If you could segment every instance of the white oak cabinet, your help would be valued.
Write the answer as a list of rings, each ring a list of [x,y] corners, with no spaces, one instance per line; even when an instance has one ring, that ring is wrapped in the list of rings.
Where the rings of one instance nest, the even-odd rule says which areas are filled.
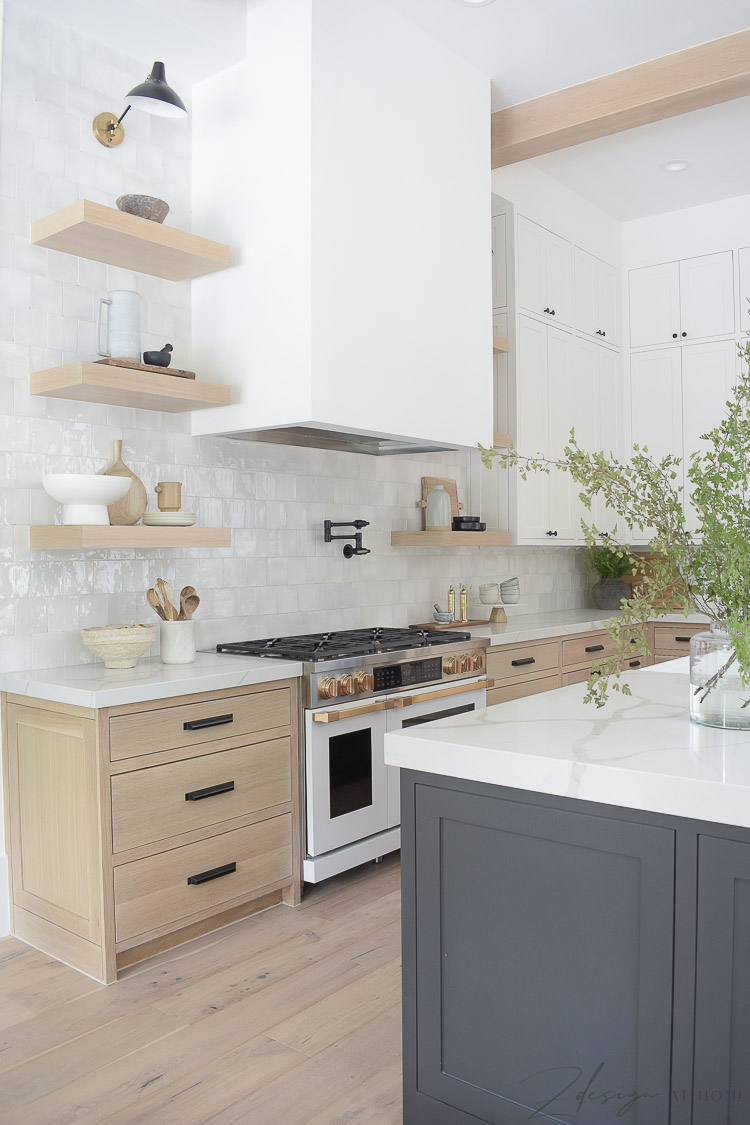
[[[573,263],[572,244],[564,238],[521,216],[517,225],[518,253],[518,308],[539,316],[547,317],[556,324],[570,327],[573,323]]]
[[[649,453],[656,461],[670,453],[682,459],[676,484],[690,487],[685,476],[691,453],[701,447],[701,435],[718,424],[722,417],[737,373],[736,343],[732,340],[721,340],[708,343],[633,353],[631,357],[630,384],[630,422],[632,443],[647,447]],[[689,496],[684,495],[684,507],[688,529],[695,530],[695,519]],[[651,536],[648,528],[640,535],[633,536],[634,543],[647,542]]]
[[[738,328],[743,335],[750,333],[750,247],[739,249],[739,315]]]
[[[577,330],[590,336],[598,336],[601,342],[616,346],[620,344],[618,285],[618,274],[615,268],[576,246],[574,253],[575,325]]]
[[[630,270],[630,343],[633,348],[638,348],[729,335],[734,332],[734,299],[733,256],[731,250],[684,260]]]

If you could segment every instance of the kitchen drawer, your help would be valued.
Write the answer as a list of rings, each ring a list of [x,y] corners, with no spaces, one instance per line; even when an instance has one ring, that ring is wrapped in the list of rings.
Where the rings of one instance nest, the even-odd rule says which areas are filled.
[[[567,686],[588,681],[591,671],[589,668],[568,672],[564,672],[562,676],[562,685]]]
[[[286,687],[265,691],[120,715],[110,719],[110,758],[115,761],[170,749],[191,747],[222,739],[290,725],[291,721],[291,690]]]
[[[114,868],[116,942],[123,942],[166,926],[177,929],[194,915],[204,915],[220,910],[230,901],[251,896],[254,891],[292,876],[292,826],[291,813],[283,815]],[[236,864],[236,870],[221,875],[220,868]],[[200,881],[190,883],[191,877]]]
[[[647,655],[636,655],[627,660],[623,661],[620,666],[622,671],[626,672],[652,666],[654,662],[654,660],[650,653]]]
[[[607,633],[594,633],[562,642],[562,668],[568,667],[586,662],[590,663],[606,659],[613,654],[614,646],[612,638]]]
[[[654,654],[689,655],[689,640],[694,633],[703,631],[708,627],[705,625],[686,624],[665,626],[658,625],[654,627]]]
[[[185,832],[205,828],[242,815],[262,810],[291,800],[291,743],[288,737],[113,776],[111,780],[113,851],[118,852],[167,839]]]
[[[559,664],[559,645],[556,641],[538,644],[533,644],[508,651],[488,650],[486,659],[488,676],[497,679],[519,679],[528,678],[530,673],[536,673],[557,668]]]
[[[511,683],[487,691],[486,696],[487,706],[502,703],[551,690],[560,686],[559,676],[556,674],[551,676],[543,677],[521,683]]]

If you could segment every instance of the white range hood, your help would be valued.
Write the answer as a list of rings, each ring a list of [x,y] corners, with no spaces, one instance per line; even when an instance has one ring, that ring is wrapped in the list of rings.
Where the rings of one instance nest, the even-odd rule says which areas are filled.
[[[192,414],[193,432],[385,454],[471,447],[492,441],[490,178],[490,81],[380,0],[252,0],[248,7],[248,59],[196,86],[193,92],[193,228],[233,247],[233,268],[192,282],[193,363],[202,378],[232,385],[232,406]]]

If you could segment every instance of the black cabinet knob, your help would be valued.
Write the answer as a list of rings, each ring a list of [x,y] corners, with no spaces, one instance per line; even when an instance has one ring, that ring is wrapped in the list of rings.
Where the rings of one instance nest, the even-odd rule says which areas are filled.
[[[555,316],[555,310],[553,309],[550,310],[550,315]]]
[[[601,333],[603,337],[606,337],[606,331],[602,331],[602,333]]]
[[[687,336],[687,334],[684,330],[681,334],[683,338]]]
[[[549,307],[546,307],[543,311],[545,312],[543,313],[550,314],[551,312],[551,311]]]
[[[546,532],[546,535],[552,537],[552,536],[557,537],[558,533],[555,529],[555,531],[550,530]]]
[[[672,334],[672,338],[675,339],[679,338],[678,337],[678,335],[676,332]]]

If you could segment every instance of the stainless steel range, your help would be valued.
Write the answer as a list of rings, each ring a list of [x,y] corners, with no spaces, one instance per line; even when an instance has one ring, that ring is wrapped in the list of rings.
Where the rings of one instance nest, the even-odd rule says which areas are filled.
[[[302,694],[304,741],[306,854],[303,866],[305,880],[316,882],[400,848],[399,770],[384,764],[384,733],[484,707],[485,703],[485,650],[489,641],[455,630],[436,631],[372,628],[216,645],[218,652],[294,660],[303,662]]]

